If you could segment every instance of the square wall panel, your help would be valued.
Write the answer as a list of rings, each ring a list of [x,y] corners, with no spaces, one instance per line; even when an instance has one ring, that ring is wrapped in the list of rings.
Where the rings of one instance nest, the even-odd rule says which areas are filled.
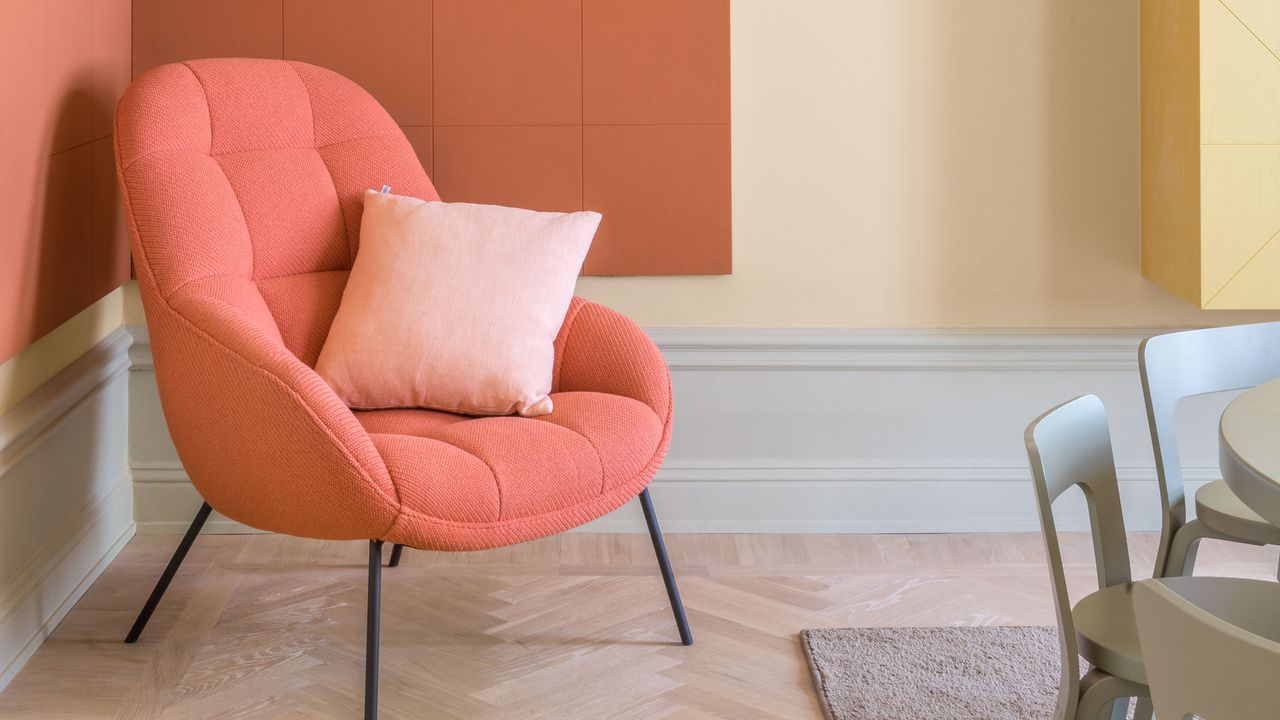
[[[589,124],[644,124],[729,123],[730,114],[729,0],[583,0],[584,123]]]
[[[36,236],[27,278],[34,299],[32,319],[34,332],[30,340],[41,337],[91,304],[92,250],[94,242],[92,220],[93,186],[93,145],[85,145],[52,156],[48,161],[42,213],[36,223]]]
[[[602,224],[583,271],[592,275],[644,275],[727,274],[731,272],[731,226],[730,129],[728,125],[641,125],[633,126],[588,126],[584,128],[584,208],[603,213]]]
[[[406,126],[401,128],[415,152],[420,163],[428,176],[434,178],[433,141],[433,127],[416,126],[410,127]]]
[[[581,0],[435,0],[435,124],[460,126],[582,124],[582,95]]]
[[[255,57],[278,58],[282,57],[282,0],[133,0],[133,73],[135,77],[150,68],[167,63],[206,57]]]
[[[101,138],[92,143],[92,186],[91,229],[93,241],[91,261],[92,281],[92,300],[100,298],[130,280],[131,268],[127,229],[121,195],[116,178],[112,138]]]
[[[132,0],[92,0],[92,24],[93,28],[92,51],[93,134],[95,138],[109,137],[112,132],[116,103],[130,83],[132,74]]]
[[[92,141],[95,110],[92,91],[93,41],[92,14],[83,0],[47,0],[45,29],[46,39],[45,61],[46,105],[46,117],[51,136],[50,154],[57,153]]]
[[[403,125],[430,125],[432,121],[432,3],[424,0],[384,0],[374,5],[348,0],[283,0],[283,57],[326,67],[348,77],[368,91],[384,106],[396,121]]]
[[[434,141],[434,182],[443,200],[453,202],[474,202],[520,207],[543,211],[575,211],[582,208],[582,128],[578,126],[509,127],[436,127]]]

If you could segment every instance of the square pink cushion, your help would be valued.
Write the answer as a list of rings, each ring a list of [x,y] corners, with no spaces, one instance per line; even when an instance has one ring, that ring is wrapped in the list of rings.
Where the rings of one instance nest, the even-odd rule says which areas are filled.
[[[365,194],[359,250],[334,321],[315,368],[351,408],[420,407],[474,415],[549,414],[555,340],[573,296],[576,279],[602,216],[595,212],[550,213],[478,204],[435,202],[371,191]]]

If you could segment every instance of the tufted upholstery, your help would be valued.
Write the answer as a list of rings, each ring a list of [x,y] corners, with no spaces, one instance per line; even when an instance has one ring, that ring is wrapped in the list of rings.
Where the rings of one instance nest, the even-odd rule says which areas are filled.
[[[416,409],[352,413],[312,370],[336,311],[358,243],[363,191],[388,184],[399,194],[439,199],[401,131],[375,100],[345,78],[315,66],[276,60],[216,59],[161,66],[139,77],[121,100],[116,121],[116,161],[128,213],[133,253],[151,336],[161,400],[175,445],[196,488],[218,511],[254,527],[308,537],[385,540],[433,549],[475,549],[515,543],[568,529],[613,510],[644,489],[662,460],[670,437],[671,399],[668,371],[654,345],[632,322],[608,309],[576,298],[556,341],[555,413],[539,418],[472,418]]]

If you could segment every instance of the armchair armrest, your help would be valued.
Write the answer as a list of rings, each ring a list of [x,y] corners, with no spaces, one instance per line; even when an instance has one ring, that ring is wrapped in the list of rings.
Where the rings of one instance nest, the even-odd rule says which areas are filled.
[[[378,452],[356,418],[320,377],[285,348],[256,289],[246,279],[223,276],[199,281],[200,289],[181,288],[163,300],[153,298],[148,312],[157,377],[166,418],[181,459],[196,488],[216,510],[254,527],[308,537],[351,539],[382,537],[400,510],[396,490]]]
[[[606,393],[633,398],[648,405],[663,422],[664,426],[669,426],[672,412],[671,382],[667,366],[657,347],[642,329],[628,318],[609,308],[578,298],[574,298],[556,342],[556,360],[553,378],[553,392],[586,391]]]

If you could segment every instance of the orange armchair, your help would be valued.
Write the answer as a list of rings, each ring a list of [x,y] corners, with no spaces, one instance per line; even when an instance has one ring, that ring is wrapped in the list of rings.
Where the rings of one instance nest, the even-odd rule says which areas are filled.
[[[402,195],[439,199],[401,130],[371,96],[343,77],[312,65],[273,60],[211,59],[163,66],[138,77],[120,102],[116,120],[116,157],[165,417],[185,469],[205,501],[125,641],[136,641],[212,508],[253,527],[302,537],[369,540],[370,572],[365,716],[376,716],[378,612],[383,542],[394,543],[390,565],[397,565],[403,546],[442,551],[493,548],[555,534],[600,517],[639,495],[683,643],[692,641],[646,487],[665,455],[670,438],[672,405],[669,371],[651,340],[628,319],[604,307],[575,298],[556,341],[552,414],[537,418],[478,418],[425,410],[351,411],[313,371],[358,247],[363,191],[386,184]]]

